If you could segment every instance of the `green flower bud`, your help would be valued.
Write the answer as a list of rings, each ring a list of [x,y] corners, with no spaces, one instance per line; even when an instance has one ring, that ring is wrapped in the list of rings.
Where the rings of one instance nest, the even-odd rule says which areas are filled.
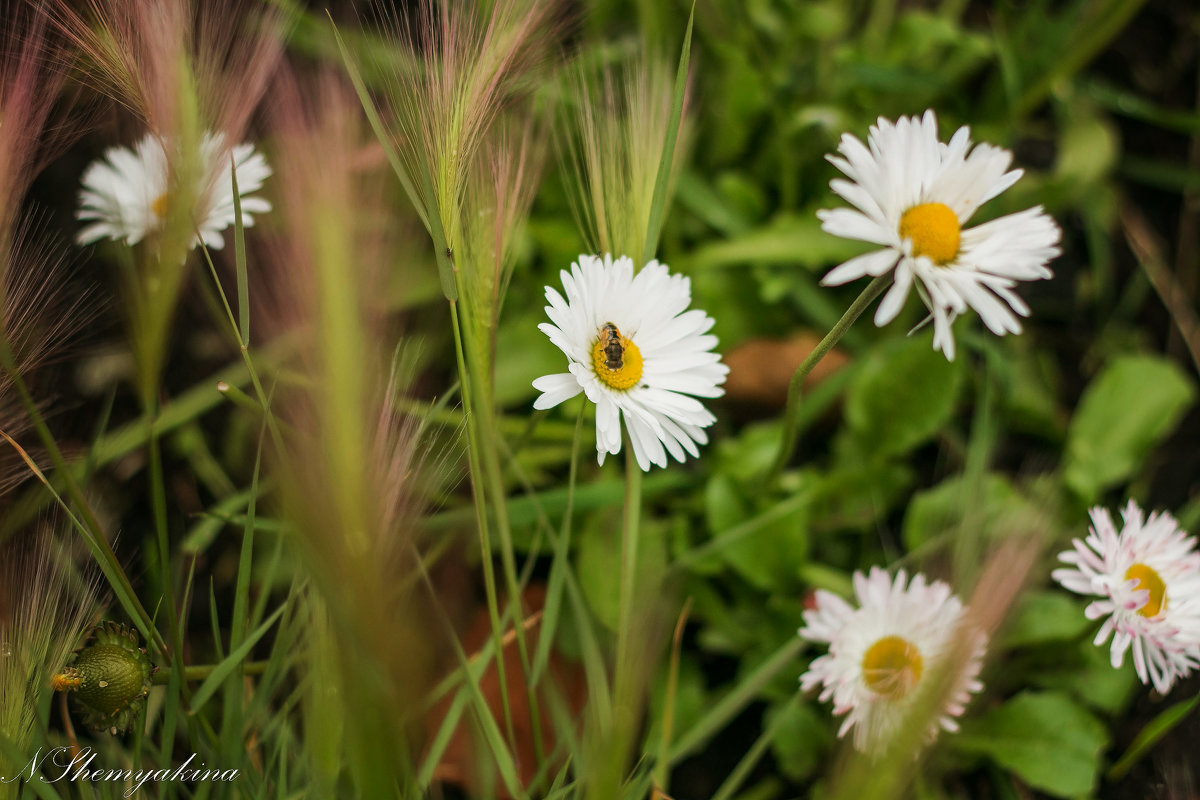
[[[82,714],[86,725],[96,730],[107,730],[114,735],[126,732],[139,716],[152,683],[151,676],[157,669],[151,663],[144,649],[138,646],[139,640],[135,631],[117,623],[105,621],[93,630],[94,641],[76,653],[70,665],[52,679],[55,690],[72,693],[76,710]]]

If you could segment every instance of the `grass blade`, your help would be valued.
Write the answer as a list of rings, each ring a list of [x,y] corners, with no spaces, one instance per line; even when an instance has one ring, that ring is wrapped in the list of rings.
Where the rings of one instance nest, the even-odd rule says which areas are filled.
[[[682,121],[684,100],[690,56],[690,50],[695,12],[695,7],[693,3],[684,37],[676,79],[672,113],[664,139],[663,149],[657,172],[644,249],[640,266],[646,264],[653,258],[661,231],[662,222],[679,130]]]
[[[1118,780],[1126,775],[1131,767],[1152,747],[1187,717],[1200,703],[1200,694],[1188,700],[1182,701],[1173,705],[1158,715],[1142,729],[1128,749],[1110,769],[1106,777],[1111,781]]]
[[[196,713],[212,696],[232,671],[244,660],[251,650],[281,615],[286,608],[286,605],[281,606],[226,658],[218,664],[193,696],[191,706],[191,713]]]
[[[669,760],[673,764],[692,752],[723,727],[754,700],[760,690],[788,665],[793,663],[806,644],[802,639],[796,637],[785,644],[758,667],[743,681],[720,700],[677,741],[671,749]]]
[[[234,245],[237,282],[238,318],[241,343],[243,347],[250,346],[250,313],[248,293],[248,279],[243,217],[235,165],[231,154],[231,170],[234,208]]]

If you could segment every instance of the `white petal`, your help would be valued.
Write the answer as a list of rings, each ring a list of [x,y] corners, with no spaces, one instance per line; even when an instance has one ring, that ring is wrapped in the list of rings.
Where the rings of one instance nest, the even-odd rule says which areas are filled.
[[[883,274],[894,267],[900,255],[897,251],[889,248],[868,253],[852,258],[830,271],[821,281],[822,285],[831,286],[840,285],[867,275],[876,276]]]

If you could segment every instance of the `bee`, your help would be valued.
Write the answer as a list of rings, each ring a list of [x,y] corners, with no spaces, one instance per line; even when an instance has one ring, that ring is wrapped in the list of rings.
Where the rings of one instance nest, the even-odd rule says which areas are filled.
[[[603,350],[605,357],[605,365],[611,370],[616,371],[621,369],[625,365],[623,360],[625,348],[622,343],[620,331],[615,324],[608,322],[601,328],[601,337],[604,342]]]

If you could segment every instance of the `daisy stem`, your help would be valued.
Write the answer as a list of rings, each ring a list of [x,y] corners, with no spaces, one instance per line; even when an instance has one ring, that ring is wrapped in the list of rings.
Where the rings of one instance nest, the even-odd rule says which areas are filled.
[[[767,476],[766,486],[774,484],[794,452],[796,441],[803,382],[810,372],[839,341],[868,306],[881,295],[891,282],[890,272],[873,279],[863,291],[847,309],[845,313],[798,367],[790,382],[786,409],[784,415],[784,428],[778,453]]]
[[[630,626],[634,597],[636,590],[638,547],[642,493],[642,471],[635,458],[632,445],[626,436],[625,446],[626,458],[626,480],[619,605],[618,647],[617,664],[619,670],[628,653]]]
[[[628,433],[624,435],[626,485],[621,557],[616,658],[615,662],[612,723],[608,732],[602,766],[598,772],[598,780],[587,794],[589,798],[604,798],[617,797],[624,774],[625,765],[637,727],[636,710],[639,704],[636,682],[633,673],[637,665],[632,650],[634,605],[638,591],[638,552],[642,490],[642,471],[636,460]]]
[[[468,460],[481,552],[481,564],[484,577],[486,598],[491,626],[499,685],[503,687],[508,685],[504,660],[503,631],[500,618],[488,520],[487,503],[484,487],[480,482],[483,472],[481,465],[477,432],[478,421],[473,412],[472,383],[466,360],[457,301],[449,300],[457,364],[460,376],[461,393],[466,421]],[[500,694],[509,746],[515,748],[516,742],[509,693],[503,690]]]

